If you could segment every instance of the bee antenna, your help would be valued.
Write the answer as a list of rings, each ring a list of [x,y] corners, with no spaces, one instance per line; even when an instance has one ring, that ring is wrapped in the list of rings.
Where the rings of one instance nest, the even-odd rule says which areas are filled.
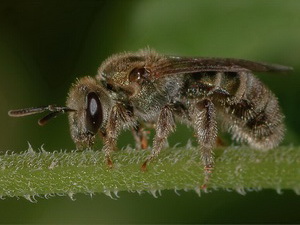
[[[49,106],[40,107],[36,107],[21,109],[14,110],[10,110],[8,113],[9,116],[14,117],[21,117],[35,114],[42,113],[46,111],[50,111],[50,113],[38,121],[38,124],[41,126],[45,125],[51,118],[55,118],[57,115],[62,114],[66,112],[70,112],[77,111],[68,107],[58,107],[54,105],[47,105]]]
[[[44,126],[50,119],[55,118],[60,114],[64,112],[60,111],[54,111],[56,112],[52,112],[48,114],[44,117],[38,120],[38,124],[41,126]]]

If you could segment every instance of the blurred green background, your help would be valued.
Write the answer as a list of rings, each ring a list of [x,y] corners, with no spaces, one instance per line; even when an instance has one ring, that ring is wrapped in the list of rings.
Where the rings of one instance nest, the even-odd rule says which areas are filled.
[[[20,151],[26,149],[28,140],[35,149],[44,144],[45,150],[73,149],[74,145],[71,140],[66,116],[62,116],[52,121],[45,127],[39,127],[36,122],[39,117],[31,117],[16,119],[7,117],[7,110],[16,108],[52,104],[63,105],[71,83],[78,77],[95,74],[100,63],[111,54],[124,51],[134,51],[149,46],[162,53],[189,56],[231,57],[276,63],[293,66],[295,70],[292,74],[259,74],[259,76],[278,97],[283,111],[286,116],[287,134],[283,145],[300,145],[300,120],[298,119],[300,103],[300,77],[298,73],[300,66],[300,0],[258,0],[250,1],[226,0],[201,0],[107,1],[7,1],[0,2],[0,99],[1,103],[0,112],[0,149],[2,153],[8,150]],[[56,197],[49,200],[39,199],[37,204],[33,204],[23,199],[7,199],[0,202],[0,222],[5,223],[175,223],[300,223],[300,198],[292,191],[285,191],[280,195],[273,190],[266,190],[257,193],[253,192],[243,196],[234,192],[220,191],[204,194],[200,198],[193,192],[181,192],[181,196],[177,196],[173,191],[163,191],[162,196],[157,199],[146,193],[141,196],[130,193],[120,193],[121,198],[115,201],[102,194],[92,197],[77,194],[75,203],[67,197]],[[170,139],[171,146],[178,142],[185,144],[191,133],[186,127],[180,125],[178,130]],[[127,131],[118,143],[120,147],[134,143]],[[100,149],[100,142],[95,146]]]

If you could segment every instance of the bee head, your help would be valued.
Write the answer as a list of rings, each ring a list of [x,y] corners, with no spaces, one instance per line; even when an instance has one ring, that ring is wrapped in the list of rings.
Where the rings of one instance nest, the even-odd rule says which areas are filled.
[[[72,109],[75,111],[70,112],[68,116],[69,117],[70,129],[71,135],[73,140],[79,148],[84,147],[89,147],[93,144],[95,136],[100,129],[104,128],[105,125],[108,118],[108,113],[110,109],[111,105],[111,101],[106,91],[98,84],[96,80],[90,77],[83,77],[73,84],[69,92],[66,104],[67,104],[67,107]]]
[[[61,114],[68,113],[71,136],[78,148],[86,147],[90,147],[93,143],[96,133],[105,125],[108,118],[108,114],[111,104],[110,98],[104,89],[98,84],[96,80],[90,77],[83,77],[73,84],[69,92],[67,99],[66,106],[61,107],[61,106],[50,105],[41,107],[35,107],[13,110],[8,111],[8,115],[14,117],[21,117],[45,112],[46,110],[51,112],[39,120],[38,119],[38,124],[42,126],[46,124],[51,119],[56,117]]]

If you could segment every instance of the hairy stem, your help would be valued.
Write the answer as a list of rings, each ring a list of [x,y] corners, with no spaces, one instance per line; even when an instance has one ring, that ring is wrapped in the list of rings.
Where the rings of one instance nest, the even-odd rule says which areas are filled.
[[[188,190],[192,189],[199,193],[204,178],[204,174],[198,150],[194,148],[178,148],[163,150],[158,158],[149,164],[145,173],[140,170],[141,166],[149,154],[149,151],[125,150],[113,153],[114,169],[108,169],[103,152],[89,150],[81,152],[48,152],[41,150],[36,152],[31,149],[21,154],[6,153],[0,157],[0,195],[10,197],[23,196],[31,200],[30,196],[42,195],[49,196],[56,194],[61,195],[72,195],[78,193],[104,193],[108,195],[122,191],[132,191],[137,192],[148,191],[155,195],[156,191],[171,189],[176,190],[184,189]],[[293,189],[298,194],[300,190],[300,148],[290,147],[281,147],[265,152],[243,147],[235,148],[215,149],[215,167],[207,189],[234,189],[241,193],[249,189],[259,189],[266,188],[278,190],[284,189]]]

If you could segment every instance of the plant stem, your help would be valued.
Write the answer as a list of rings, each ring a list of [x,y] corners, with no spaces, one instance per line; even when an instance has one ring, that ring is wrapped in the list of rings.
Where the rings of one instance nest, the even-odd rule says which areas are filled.
[[[149,151],[125,150],[115,152],[112,156],[114,166],[111,170],[106,165],[103,152],[97,151],[54,152],[52,153],[42,150],[35,152],[31,149],[21,154],[7,153],[0,157],[0,195],[10,197],[23,196],[31,200],[30,196],[43,195],[47,196],[55,194],[61,195],[72,195],[78,193],[104,193],[108,195],[122,191],[132,191],[137,192],[148,191],[155,195],[157,191],[170,189],[177,190],[183,189],[188,190],[192,189],[199,193],[204,179],[203,172],[198,149],[189,147],[163,150],[159,157],[148,165],[146,173],[140,170],[142,164],[149,154]],[[300,188],[300,148],[290,147],[281,147],[265,152],[244,147],[215,149],[215,167],[207,189],[234,189],[243,194],[246,190],[268,188],[277,190],[286,189],[292,189],[299,194]]]

